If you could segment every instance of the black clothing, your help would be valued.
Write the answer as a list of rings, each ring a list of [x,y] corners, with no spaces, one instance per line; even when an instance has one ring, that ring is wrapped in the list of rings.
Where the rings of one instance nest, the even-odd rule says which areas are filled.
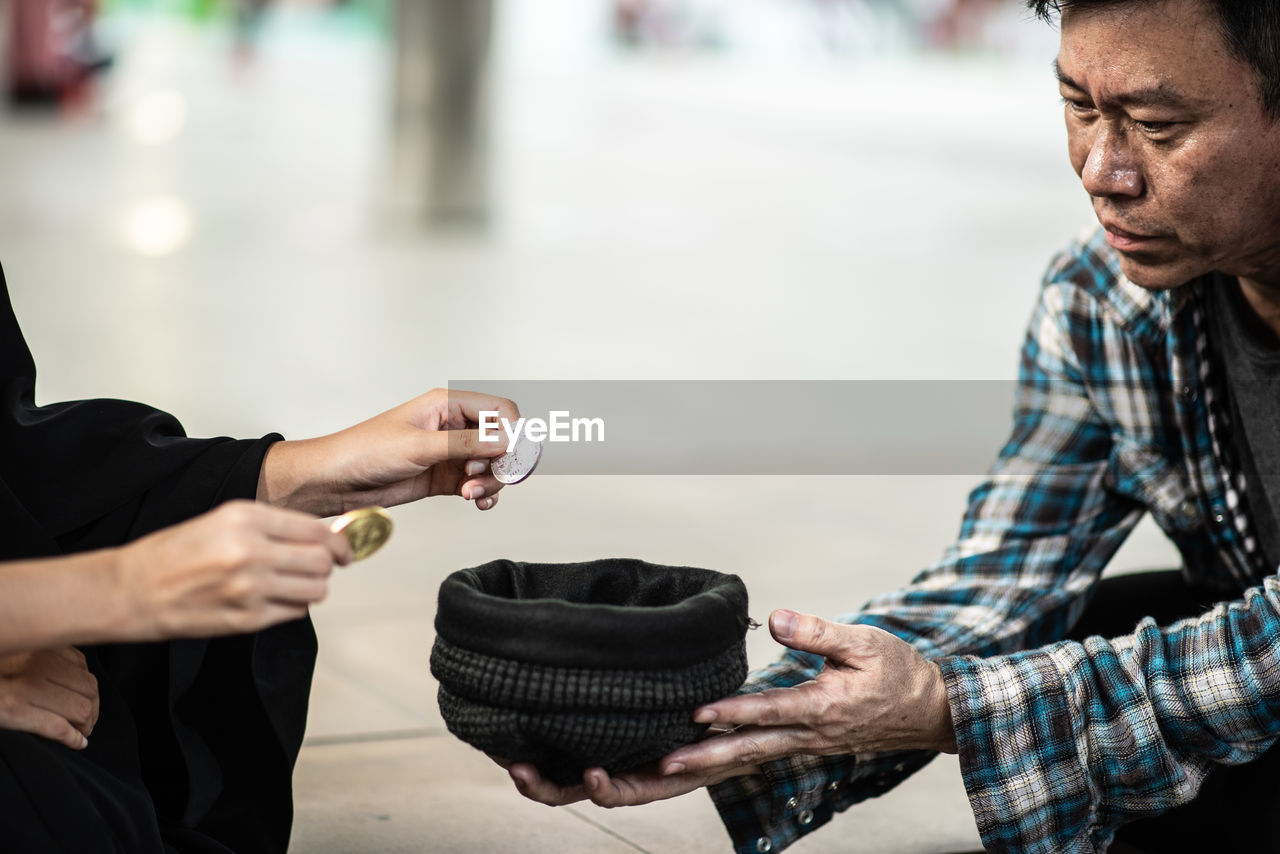
[[[1235,279],[1217,275],[1212,292],[1210,343],[1225,371],[1229,413],[1232,426],[1232,438],[1245,482],[1244,489],[1260,550],[1270,571],[1280,568],[1280,349],[1249,307]]]
[[[292,816],[290,775],[303,735],[316,640],[309,620],[303,619],[248,636],[142,644],[105,645],[84,650],[101,692],[100,719],[82,753],[25,733],[0,732],[0,850],[7,852],[202,852],[253,854],[286,851]],[[13,313],[0,270],[0,560],[44,557],[118,545],[207,511],[228,498],[253,498],[262,461],[276,434],[258,440],[188,439],[174,417],[136,402],[93,400],[35,406],[35,367]]]

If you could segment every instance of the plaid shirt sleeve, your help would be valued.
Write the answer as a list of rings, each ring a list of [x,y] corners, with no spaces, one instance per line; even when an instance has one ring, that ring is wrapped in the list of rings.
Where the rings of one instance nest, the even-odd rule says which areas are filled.
[[[1221,604],[1205,615],[1160,629],[1148,617],[1131,635],[1110,641],[1099,637],[991,659],[957,658],[942,661],[954,715],[966,786],[987,850],[1048,854],[1063,851],[1105,851],[1118,825],[1159,813],[1193,798],[1214,764],[1239,764],[1258,758],[1280,735],[1280,582],[1273,575],[1236,602]]]
[[[1052,266],[1024,343],[1012,433],[987,478],[971,493],[957,542],[906,588],[871,600],[860,613],[841,617],[841,621],[873,624],[905,638],[929,658],[960,655],[989,656],[1040,646],[1061,639],[1079,616],[1101,570],[1144,513],[1144,500],[1116,487],[1124,481],[1114,437],[1115,395],[1099,394],[1099,379],[1126,395],[1152,392],[1156,373],[1137,355],[1124,324],[1109,316],[1078,282],[1113,275],[1097,257],[1079,247]],[[711,795],[738,852],[777,851],[830,820],[833,813],[891,788],[933,758],[932,753],[914,752],[850,757],[793,757],[765,765],[763,776],[732,778],[712,788]],[[963,700],[975,724],[961,731],[962,760],[969,764],[967,774],[985,774],[984,798],[974,808],[1000,815],[1010,791],[998,791],[994,781],[1003,774],[995,754],[965,747],[964,739],[981,734],[982,704],[992,683],[976,661],[964,659],[949,665],[952,703]],[[750,678],[744,692],[793,685],[816,677],[822,660],[794,652]],[[1032,677],[1010,676],[999,684],[1001,708],[1030,732],[1035,726],[1033,695],[1041,685]],[[1035,750],[1021,755],[1021,767],[1035,768]],[[1102,366],[1081,359],[1080,351],[1109,360]]]

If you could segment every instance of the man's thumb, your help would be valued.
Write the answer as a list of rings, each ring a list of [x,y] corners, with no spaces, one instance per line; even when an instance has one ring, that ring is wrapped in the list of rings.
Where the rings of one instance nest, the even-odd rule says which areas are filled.
[[[796,612],[784,609],[777,609],[771,613],[769,622],[772,635],[778,642],[786,644],[793,639],[800,615]]]
[[[778,642],[798,651],[815,653],[824,657],[839,651],[841,647],[841,639],[837,633],[830,630],[837,625],[815,616],[805,615],[786,609],[777,609],[770,616],[770,629],[773,636]]]
[[[849,638],[845,633],[849,626],[810,615],[781,608],[769,615],[769,631],[773,632],[773,639],[787,647],[826,658],[833,656],[839,658],[847,653],[846,644]]]

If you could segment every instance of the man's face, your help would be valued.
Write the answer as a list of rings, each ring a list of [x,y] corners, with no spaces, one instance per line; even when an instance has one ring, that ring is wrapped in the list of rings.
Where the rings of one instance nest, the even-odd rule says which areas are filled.
[[[1175,288],[1212,269],[1270,284],[1280,283],[1280,125],[1263,112],[1254,71],[1229,54],[1212,12],[1202,0],[1164,0],[1069,10],[1063,14],[1058,69],[1064,99],[1070,158],[1112,246],[1119,252],[1123,272],[1132,282],[1153,289]]]

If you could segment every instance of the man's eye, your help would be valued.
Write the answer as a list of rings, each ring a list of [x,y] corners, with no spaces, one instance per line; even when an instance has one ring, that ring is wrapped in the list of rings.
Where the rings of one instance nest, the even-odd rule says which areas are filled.
[[[1175,124],[1172,122],[1148,121],[1135,120],[1135,124],[1142,130],[1148,134],[1157,135],[1167,131]]]
[[[1069,107],[1074,113],[1081,114],[1085,114],[1093,112],[1093,107],[1091,103],[1063,96],[1062,102]]]

